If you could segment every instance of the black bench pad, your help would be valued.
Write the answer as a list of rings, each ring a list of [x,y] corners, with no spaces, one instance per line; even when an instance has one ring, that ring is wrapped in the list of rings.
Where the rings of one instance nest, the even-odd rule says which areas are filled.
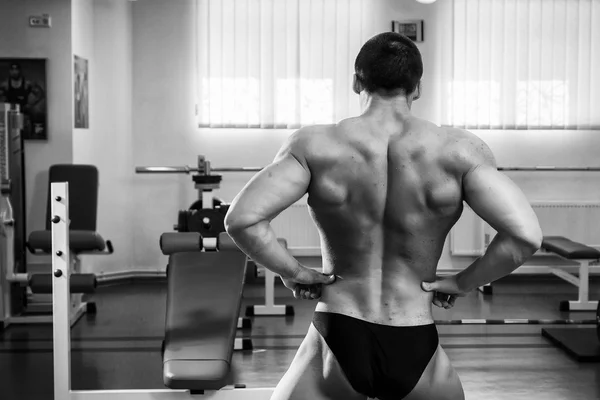
[[[548,236],[543,238],[542,248],[548,251],[553,252],[567,259],[600,259],[600,251],[585,245],[560,236]]]
[[[222,252],[194,252],[176,253],[169,258],[166,326],[163,361],[163,375],[165,386],[174,389],[203,390],[217,390],[230,384],[230,366],[241,303],[246,264],[246,255],[239,251],[226,251]]]
[[[102,251],[105,249],[106,243],[102,236],[95,231],[69,230],[70,249],[74,252]],[[39,250],[47,253],[51,252],[52,246],[52,232],[49,230],[31,232],[28,242],[28,245],[35,250]]]

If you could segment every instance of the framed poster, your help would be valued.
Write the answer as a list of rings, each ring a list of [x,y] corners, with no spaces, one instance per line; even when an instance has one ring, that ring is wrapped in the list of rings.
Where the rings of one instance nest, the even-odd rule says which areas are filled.
[[[89,88],[88,81],[89,77],[88,72],[88,60],[75,55],[74,58],[74,104],[75,128],[88,129],[89,127]]]
[[[48,140],[47,91],[46,59],[14,58],[0,58],[0,102],[4,102],[19,105],[23,116],[23,139],[28,140]]]

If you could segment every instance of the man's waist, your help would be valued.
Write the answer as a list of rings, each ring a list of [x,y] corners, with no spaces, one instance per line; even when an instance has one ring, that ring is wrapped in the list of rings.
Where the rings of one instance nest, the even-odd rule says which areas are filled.
[[[323,290],[322,296],[316,307],[316,311],[340,313],[368,321],[388,325],[420,325],[433,322],[431,311],[432,294],[423,292],[416,295],[399,294],[382,296],[379,294],[333,290],[333,286]]]

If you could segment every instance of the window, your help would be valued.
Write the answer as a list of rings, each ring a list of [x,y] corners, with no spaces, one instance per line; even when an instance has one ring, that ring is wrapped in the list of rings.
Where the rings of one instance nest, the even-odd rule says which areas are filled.
[[[448,75],[442,96],[444,125],[472,128],[494,129],[597,129],[600,125],[600,114],[597,110],[600,103],[600,0],[453,0],[453,25],[452,50],[447,67]]]
[[[359,111],[358,98],[352,92],[353,67],[355,57],[365,40],[375,33],[368,18],[372,1],[366,0],[197,0],[198,74],[198,117],[200,126],[210,127],[263,128],[296,128],[304,125],[336,122]]]

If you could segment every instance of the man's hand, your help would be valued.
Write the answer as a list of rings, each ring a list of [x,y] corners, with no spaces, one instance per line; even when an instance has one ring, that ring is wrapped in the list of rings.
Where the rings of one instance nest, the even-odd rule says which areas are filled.
[[[285,278],[281,277],[283,284],[294,293],[294,297],[298,299],[317,299],[321,297],[322,289],[322,285],[328,285],[334,283],[336,279],[335,275],[328,276],[306,267],[300,267],[292,278]]]
[[[459,287],[456,276],[450,276],[446,277],[437,277],[435,281],[431,282],[422,282],[421,286],[423,291],[430,292],[434,292],[433,304],[441,308],[448,309],[453,307],[457,297],[462,297],[466,295]]]

